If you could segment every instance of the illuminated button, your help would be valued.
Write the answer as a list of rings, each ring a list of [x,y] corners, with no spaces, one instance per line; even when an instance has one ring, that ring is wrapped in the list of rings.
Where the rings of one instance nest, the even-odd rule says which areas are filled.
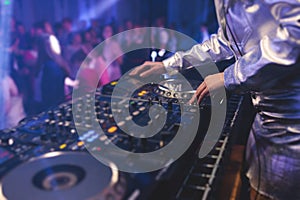
[[[74,146],[70,149],[75,150],[79,149],[78,148],[77,146]]]
[[[120,127],[124,125],[126,123],[124,121],[120,121],[120,122],[116,124]]]
[[[63,118],[62,117],[62,113],[57,113],[58,120],[59,119]]]
[[[107,137],[103,135],[103,137],[102,135],[99,139],[100,141],[104,141],[108,138]]]
[[[117,128],[116,126],[113,126],[108,129],[108,133],[112,133],[116,132]]]
[[[197,109],[193,108],[189,110],[191,111],[189,112],[196,113],[197,111]]]
[[[92,151],[100,151],[101,149],[101,147],[94,147],[93,146]]]
[[[117,113],[121,113],[123,111],[120,109],[112,109],[112,112]]]
[[[113,86],[117,85],[118,82],[116,81],[112,81],[114,82],[111,82],[112,87]]]
[[[132,116],[128,116],[124,119],[126,119],[126,121],[132,120]]]
[[[83,141],[79,141],[77,144],[78,147],[80,147],[84,145],[84,142]]]
[[[73,134],[77,133],[76,132],[76,130],[75,129],[71,129],[70,133],[71,132]]]
[[[134,115],[132,116],[136,116],[140,114],[140,111],[134,111],[132,114]]]
[[[164,142],[162,141],[160,141],[159,144],[160,148],[164,146]]]
[[[58,127],[59,129],[63,129],[64,125],[64,123],[62,122],[58,122]]]
[[[140,92],[139,91],[138,96],[143,96],[148,93],[148,92],[144,90]]]
[[[143,106],[139,108],[139,112],[140,110],[141,112],[145,110],[146,108]]]
[[[61,149],[62,149],[66,148],[67,144],[63,144],[58,147]]]

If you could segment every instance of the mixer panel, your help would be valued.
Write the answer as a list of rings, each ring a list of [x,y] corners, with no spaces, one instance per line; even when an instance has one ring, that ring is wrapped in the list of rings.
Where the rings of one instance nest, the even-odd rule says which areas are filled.
[[[183,185],[193,182],[193,178],[185,181],[193,166],[199,164],[198,152],[210,122],[211,112],[210,98],[206,97],[200,105],[188,105],[187,103],[195,91],[177,91],[169,88],[171,83],[167,81],[161,84],[149,83],[137,88],[129,97],[114,96],[114,88],[118,85],[118,81],[114,81],[101,88],[41,113],[37,116],[29,117],[21,121],[17,128],[9,130],[3,130],[0,136],[0,176],[2,180],[2,195],[8,198],[19,198],[12,192],[13,188],[21,194],[27,190],[35,194],[37,198],[50,199],[56,195],[71,198],[78,196],[79,199],[155,199],[159,198],[174,199],[184,195]],[[105,166],[90,155],[108,155],[105,157],[118,158],[128,165],[135,165],[131,158],[110,150],[109,145],[113,145],[123,151],[137,154],[154,152],[173,144],[180,130],[185,133],[185,138],[182,143],[191,141],[189,148],[177,159],[170,158],[165,167],[151,172],[139,173],[121,172],[117,164],[108,160]],[[13,186],[12,182],[18,177],[25,182],[29,180],[28,187],[21,183]],[[163,162],[158,158],[148,159],[142,158],[147,163]],[[192,124],[197,124],[196,136],[190,135]],[[96,176],[102,177],[103,175],[109,177],[105,180],[94,180]],[[27,176],[20,175],[25,169],[29,170]],[[97,189],[92,185],[97,183],[102,186]],[[215,161],[215,156],[206,159]],[[218,151],[222,147],[215,147],[214,151]],[[228,117],[226,121],[231,121],[233,117]],[[147,133],[140,130],[146,127]],[[207,170],[202,167],[200,171]],[[208,175],[203,180],[209,179]]]

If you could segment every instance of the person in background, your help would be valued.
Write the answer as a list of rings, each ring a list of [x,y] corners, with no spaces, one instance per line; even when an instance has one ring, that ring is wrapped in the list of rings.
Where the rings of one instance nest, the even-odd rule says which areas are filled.
[[[57,105],[65,100],[65,87],[64,89],[65,78],[70,74],[70,70],[67,64],[61,56],[61,51],[59,43],[57,39],[53,35],[43,34],[38,38],[37,45],[38,58],[37,59],[37,66],[38,70],[36,75],[35,84],[35,99],[38,104],[37,106],[38,108],[37,112],[47,109],[52,106],[56,106]]]
[[[156,44],[160,45],[160,49],[167,49],[167,45],[169,41],[169,35],[167,31],[162,29],[158,33],[155,28],[152,32],[152,41],[155,45]],[[156,26],[160,28],[165,28],[166,26],[165,21],[166,21],[164,17],[160,17],[156,19]]]
[[[84,50],[87,54],[91,51],[92,51],[94,43],[93,40],[92,36],[90,31],[86,30],[88,31],[83,32],[83,37],[82,35],[83,41],[83,46]]]
[[[61,27],[62,29],[60,34],[58,35],[57,35],[61,46],[65,47],[66,46],[69,44],[70,44],[70,40],[72,35],[72,31],[73,25],[72,20],[69,18],[64,18],[62,21]]]
[[[201,24],[200,27],[199,31],[197,31],[196,35],[195,33],[195,38],[197,42],[201,43],[209,39],[210,35],[208,31],[207,25],[205,24]]]
[[[109,38],[113,36],[113,29],[111,25],[107,25],[105,26],[104,26],[102,34],[104,40],[107,40],[104,44],[102,56],[108,67],[107,70],[108,75],[111,81],[115,80],[121,77],[121,70],[120,66],[123,62],[123,57],[119,55],[123,55],[123,53],[119,44],[114,40]],[[114,60],[113,58],[117,56],[120,56],[112,63],[108,63],[108,61],[110,61]]]
[[[104,85],[110,82],[110,78],[107,71],[106,67],[106,63],[102,57],[101,52],[95,51],[93,51],[87,55],[84,51],[81,50],[76,53],[72,58],[73,67],[77,69],[76,74],[76,80],[78,80],[80,85],[80,88],[84,88],[84,90],[88,92],[94,89],[97,87]],[[98,84],[96,85],[92,85],[96,82],[98,82]]]
[[[19,40],[19,49],[23,50],[31,48],[30,47],[29,41],[30,42],[31,42],[30,39],[29,35],[27,34],[24,26],[21,22],[17,22],[16,25],[16,29]]]
[[[98,38],[97,33],[94,29],[89,29],[88,32],[90,33],[91,39],[90,41],[93,48],[94,48],[102,41]]]
[[[101,36],[101,31],[99,21],[98,19],[92,19],[91,22],[91,27],[90,29],[95,33],[92,33],[96,35],[93,37],[97,38],[100,38]]]
[[[300,194],[300,81],[300,2],[296,0],[265,0],[231,1],[215,0],[216,10],[220,27],[218,33],[211,36],[209,40],[195,46],[187,52],[178,52],[173,56],[161,62],[146,62],[132,71],[131,75],[143,77],[153,74],[167,73],[172,74],[177,73],[177,69],[184,70],[183,59],[195,65],[202,66],[207,60],[207,54],[215,62],[235,58],[235,63],[226,68],[224,72],[207,76],[197,89],[190,102],[198,101],[198,104],[208,94],[212,94],[225,87],[228,91],[236,93],[250,93],[257,114],[252,127],[248,141],[246,156],[247,168],[247,175],[251,186],[250,199],[300,200]]]
[[[83,48],[82,37],[80,33],[75,33],[72,35],[71,44],[68,45],[64,48],[63,53],[63,57],[70,63],[72,56],[81,49]]]
[[[0,127],[3,128],[12,128],[16,126],[17,126],[18,122],[24,118],[25,114],[22,101],[22,95],[19,94],[18,89],[12,78],[8,75],[5,75],[3,79],[0,82],[1,88],[2,86],[4,101],[4,114],[5,118],[4,127]]]
[[[129,48],[127,47],[130,46],[133,41],[132,35],[127,32],[124,33],[119,35],[118,38],[118,42],[121,46],[122,50],[123,49]],[[132,21],[128,19],[124,21],[124,26],[119,26],[119,30],[118,31],[119,33],[125,31],[131,30],[131,29],[135,28],[135,26],[133,22],[134,21]]]
[[[171,31],[169,33],[169,40],[167,46],[168,44],[168,47],[169,51],[173,52],[177,51],[177,43],[178,43],[175,32]],[[175,23],[171,23],[169,29],[174,30],[176,30],[176,26]]]
[[[87,25],[87,21],[85,20],[79,20],[77,24],[77,30],[78,32],[82,32],[86,31],[88,26]]]
[[[135,25],[134,29],[129,32],[128,31],[125,35],[127,39],[124,41],[123,45],[124,51],[127,49],[136,49],[134,50],[126,53],[123,57],[123,63],[121,68],[122,74],[124,74],[130,70],[135,66],[140,65],[144,62],[149,59],[150,52],[150,48],[144,48],[145,44],[149,43],[149,38],[150,38],[147,32],[138,25]]]

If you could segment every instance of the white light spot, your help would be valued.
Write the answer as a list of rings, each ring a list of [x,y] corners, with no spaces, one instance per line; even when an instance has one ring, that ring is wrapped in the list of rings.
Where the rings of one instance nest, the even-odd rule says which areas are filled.
[[[60,55],[61,54],[61,50],[59,42],[55,36],[54,35],[50,35],[49,39],[50,43],[51,50],[56,54]]]

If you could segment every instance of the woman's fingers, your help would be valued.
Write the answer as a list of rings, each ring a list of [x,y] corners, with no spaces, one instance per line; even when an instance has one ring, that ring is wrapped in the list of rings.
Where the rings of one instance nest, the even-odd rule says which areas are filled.
[[[202,82],[198,88],[197,89],[195,93],[189,102],[189,104],[191,104],[195,102],[196,100],[199,103],[204,97],[208,92],[208,90],[205,82]],[[201,98],[201,99],[198,98],[202,97]]]
[[[146,77],[155,74],[161,74],[166,72],[166,71],[162,62],[152,62],[146,61],[145,63],[137,67],[129,73],[129,75],[134,76]]]
[[[154,73],[154,72],[153,68],[150,68],[146,70],[140,74],[140,78],[141,76],[142,78],[147,77]]]
[[[206,87],[199,95],[197,98],[198,98],[198,99],[197,103],[200,104],[200,103],[203,99],[209,92],[208,88]]]
[[[205,79],[200,85],[197,89],[195,93],[189,102],[191,104],[197,100],[198,104],[202,101],[204,97],[210,93],[212,95],[223,87],[224,87],[224,73],[219,73],[211,75],[210,75],[205,78]]]
[[[131,76],[135,76],[139,74],[143,71],[144,71],[147,65],[145,65],[145,63],[137,67],[128,74]]]

